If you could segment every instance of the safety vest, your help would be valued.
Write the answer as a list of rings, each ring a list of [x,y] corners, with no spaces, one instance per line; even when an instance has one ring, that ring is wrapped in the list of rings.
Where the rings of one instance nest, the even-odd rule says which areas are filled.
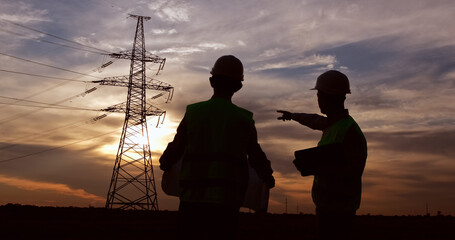
[[[327,175],[321,174],[316,174],[314,177],[312,192],[313,201],[318,208],[328,211],[347,212],[352,212],[357,210],[360,206],[361,194],[361,176],[349,176],[341,172],[338,174]],[[338,121],[331,126],[323,134],[318,144],[320,146],[336,143],[343,143],[348,130],[353,127],[365,143],[360,151],[367,152],[365,138],[359,126],[351,116],[347,116],[347,117]]]
[[[248,179],[247,147],[253,133],[254,126],[254,122],[252,118],[252,113],[233,104],[225,99],[214,98],[207,101],[188,105],[186,111],[185,120],[187,125],[186,136],[187,142],[184,155],[180,177],[180,201],[238,205],[242,203]]]

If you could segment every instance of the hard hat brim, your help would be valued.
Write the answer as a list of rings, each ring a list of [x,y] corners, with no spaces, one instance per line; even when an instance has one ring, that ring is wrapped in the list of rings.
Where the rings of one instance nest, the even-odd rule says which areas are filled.
[[[344,93],[345,94],[351,94],[351,91],[350,90]],[[316,87],[314,88],[308,89],[311,90],[320,90],[316,88]],[[321,91],[325,92],[322,90],[321,90]],[[332,94],[334,94],[333,92]]]

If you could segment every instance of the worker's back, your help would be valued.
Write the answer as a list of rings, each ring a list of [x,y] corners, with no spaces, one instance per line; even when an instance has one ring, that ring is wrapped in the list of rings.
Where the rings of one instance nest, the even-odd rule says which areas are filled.
[[[254,122],[252,118],[252,113],[242,108],[238,107],[225,99],[218,98],[214,98],[207,101],[189,105],[185,116],[187,123],[187,134],[188,141],[186,153],[191,154],[210,154],[217,153],[233,155],[239,158],[245,157],[247,144],[250,139]]]
[[[180,200],[190,202],[198,202],[213,203],[227,205],[238,205],[242,203],[248,177],[247,149],[254,130],[254,122],[252,118],[252,113],[239,107],[224,99],[218,98],[213,98],[207,101],[188,105],[185,120],[187,125],[186,132],[187,142],[182,166],[182,170],[180,178],[181,188]]]
[[[361,178],[367,156],[367,147],[366,140],[360,128],[352,117],[348,115],[347,109],[344,117],[325,130],[317,146],[324,146],[337,143],[342,144],[343,150],[338,158],[332,161],[332,171],[322,172],[315,175],[312,190],[312,197],[314,202],[318,208],[331,211],[354,212],[359,208],[361,199]],[[344,158],[342,165],[333,164],[342,158]]]

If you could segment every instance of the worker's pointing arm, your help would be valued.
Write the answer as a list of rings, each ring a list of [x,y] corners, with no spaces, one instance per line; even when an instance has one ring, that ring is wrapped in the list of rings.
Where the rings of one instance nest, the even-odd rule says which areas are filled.
[[[278,113],[282,113],[282,116],[277,118],[278,120],[282,120],[284,121],[288,120],[292,120],[292,113],[287,111],[281,110],[277,110]]]
[[[313,129],[318,130],[323,130],[327,128],[328,124],[327,118],[323,116],[317,114],[297,113],[292,113],[287,111],[281,110],[277,110],[278,113],[282,113],[282,116],[277,118],[279,120],[284,120],[282,121],[290,120],[294,120],[300,123],[301,124]]]

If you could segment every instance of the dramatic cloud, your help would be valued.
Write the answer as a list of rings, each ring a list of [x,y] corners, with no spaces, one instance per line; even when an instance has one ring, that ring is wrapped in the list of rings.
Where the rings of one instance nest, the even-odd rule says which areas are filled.
[[[334,63],[336,63],[336,61],[335,57],[330,55],[326,56],[314,55],[310,55],[312,56],[305,57],[302,59],[292,59],[285,62],[270,63],[258,68],[257,68],[252,71],[257,71],[274,69],[287,68],[294,68],[319,65],[326,66],[330,67],[328,68],[333,68]],[[266,53],[267,55],[271,53]]]
[[[106,201],[101,197],[87,192],[82,189],[73,189],[68,186],[64,184],[45,182],[33,181],[25,179],[22,179],[0,175],[0,183],[26,190],[35,191],[49,191],[54,192],[58,194],[61,194],[75,197],[89,200],[97,203]]]
[[[18,2],[14,3],[2,1],[2,7],[3,11],[0,15],[0,18],[5,19],[11,21],[18,21],[26,23],[30,22],[39,21],[47,21],[51,20],[47,17],[49,11],[45,9],[39,9],[35,8],[32,4],[22,2]]]
[[[156,16],[165,21],[176,22],[188,22],[189,20],[189,4],[180,2],[178,1],[172,1],[160,0],[162,1],[157,1],[148,5],[150,10],[152,10]]]

